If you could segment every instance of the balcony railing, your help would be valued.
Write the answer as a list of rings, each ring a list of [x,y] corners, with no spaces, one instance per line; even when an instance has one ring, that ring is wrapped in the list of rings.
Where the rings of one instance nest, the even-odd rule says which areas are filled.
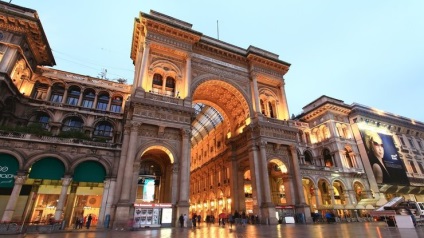
[[[28,140],[42,142],[54,143],[67,144],[75,144],[91,146],[97,147],[114,148],[120,148],[120,144],[115,143],[103,142],[98,142],[94,141],[84,140],[73,138],[65,138],[49,136],[40,136],[32,134],[16,132],[2,131],[0,131],[0,137],[6,138],[10,138]]]

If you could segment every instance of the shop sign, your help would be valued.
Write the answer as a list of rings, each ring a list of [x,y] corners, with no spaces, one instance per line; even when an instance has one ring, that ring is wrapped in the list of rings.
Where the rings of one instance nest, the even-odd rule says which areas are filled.
[[[168,203],[161,203],[157,204],[151,203],[144,203],[146,204],[141,203],[139,204],[134,204],[134,207],[142,207],[157,208],[172,207],[172,204]]]
[[[14,183],[14,178],[16,171],[11,171],[9,168],[9,166],[2,164],[0,164],[0,187],[12,187]]]

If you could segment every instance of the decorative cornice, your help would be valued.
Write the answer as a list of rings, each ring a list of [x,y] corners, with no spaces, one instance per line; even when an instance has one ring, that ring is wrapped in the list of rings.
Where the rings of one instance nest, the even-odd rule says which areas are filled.
[[[11,4],[1,3],[0,12],[0,30],[5,31],[24,36],[27,41],[32,52],[38,65],[42,65],[53,66],[56,64],[53,55],[37,13],[36,11],[30,9],[24,8],[19,7]]]

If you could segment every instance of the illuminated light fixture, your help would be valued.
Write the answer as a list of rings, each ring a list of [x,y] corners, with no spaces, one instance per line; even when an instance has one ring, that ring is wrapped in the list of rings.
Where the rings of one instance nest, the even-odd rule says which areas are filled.
[[[215,206],[215,202],[213,200],[211,203],[211,206]]]

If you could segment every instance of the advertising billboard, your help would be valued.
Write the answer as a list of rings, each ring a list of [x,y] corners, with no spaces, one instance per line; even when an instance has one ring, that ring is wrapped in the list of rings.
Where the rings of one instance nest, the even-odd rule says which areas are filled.
[[[406,172],[405,166],[398,153],[397,152],[392,135],[383,133],[376,132],[371,130],[360,130],[362,139],[365,145],[366,150],[368,158],[376,180],[378,184],[408,185],[409,185],[409,181]]]

